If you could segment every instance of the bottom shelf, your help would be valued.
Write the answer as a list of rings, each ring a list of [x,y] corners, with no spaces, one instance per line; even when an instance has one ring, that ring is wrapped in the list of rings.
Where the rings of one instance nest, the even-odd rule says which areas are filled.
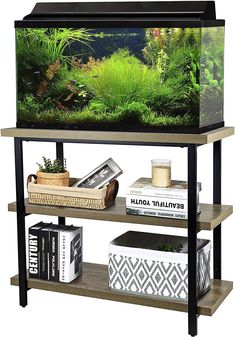
[[[136,304],[160,308],[186,312],[188,307],[187,302],[185,302],[174,300],[154,298],[142,295],[137,295],[115,292],[109,289],[108,284],[108,267],[105,265],[89,263],[83,263],[83,271],[81,276],[77,279],[69,284],[65,283],[60,283],[30,278],[28,281],[28,288],[38,289],[57,292],[91,297],[128,303]],[[233,287],[233,282],[217,280],[212,280],[211,290],[198,301],[198,314],[211,316],[221,304],[231,291]],[[11,277],[11,285],[15,285],[18,286],[18,275]]]

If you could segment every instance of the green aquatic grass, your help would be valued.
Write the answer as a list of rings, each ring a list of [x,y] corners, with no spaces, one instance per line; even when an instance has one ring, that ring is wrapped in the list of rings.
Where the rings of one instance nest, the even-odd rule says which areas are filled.
[[[92,41],[91,35],[88,30],[84,28],[76,29],[76,30],[69,28],[48,28],[50,29],[42,28],[17,28],[16,31],[16,45],[17,61],[22,59],[24,55],[27,61],[34,61],[38,65],[42,65],[40,66],[51,64],[57,60],[60,60],[61,62],[65,62],[69,61],[69,57],[64,53],[66,48],[75,42],[78,42],[86,44],[90,41]]]
[[[20,112],[19,116],[19,120],[26,122],[39,123],[45,124],[50,123],[57,125],[75,124],[98,123],[106,125],[111,124],[120,124],[121,120],[123,125],[127,125],[148,126],[162,126],[187,125],[191,125],[191,119],[189,115],[172,117],[173,116],[169,116],[157,115],[153,112],[150,111],[149,114],[143,115],[139,120],[135,120],[135,123],[130,124],[130,119],[126,118],[126,115],[123,115],[121,111],[116,111],[112,114],[108,113],[101,114],[97,114],[90,110],[86,108],[82,111],[70,112],[63,112],[60,110],[50,109],[52,110],[46,110],[42,112],[23,114]]]
[[[146,102],[150,100],[152,95],[153,90],[159,83],[159,75],[152,69],[150,69],[134,56],[131,56],[127,50],[120,50],[113,54],[110,58],[106,59],[93,69],[85,76],[84,80],[87,90],[91,92],[95,98],[104,104],[111,111],[115,111],[119,106],[136,101]]]

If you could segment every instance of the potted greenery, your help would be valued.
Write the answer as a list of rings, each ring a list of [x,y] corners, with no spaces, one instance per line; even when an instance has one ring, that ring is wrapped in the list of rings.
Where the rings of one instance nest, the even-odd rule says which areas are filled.
[[[37,176],[37,182],[38,184],[62,186],[69,186],[69,173],[66,169],[66,163],[65,159],[64,162],[59,159],[56,159],[53,161],[44,157],[42,157],[43,161],[43,164],[36,163],[39,167],[39,169],[36,174]]]

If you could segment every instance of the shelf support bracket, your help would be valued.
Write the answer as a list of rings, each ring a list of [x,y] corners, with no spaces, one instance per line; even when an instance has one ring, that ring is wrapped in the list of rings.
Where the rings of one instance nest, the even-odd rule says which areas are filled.
[[[64,165],[64,151],[63,142],[56,142],[56,158],[60,160],[62,164],[63,163]],[[66,224],[65,217],[58,217],[58,225],[64,225]]]
[[[220,140],[213,143],[213,204],[221,204],[221,164],[222,144],[221,140]],[[213,265],[214,279],[220,279],[221,281],[222,274],[221,270],[222,268],[221,243],[221,224],[219,224],[213,231]]]
[[[17,222],[17,228],[18,250],[18,258],[19,280],[19,289],[20,305],[24,308],[27,304],[27,278],[26,255],[26,249],[25,226],[25,219],[26,213],[25,213],[24,190],[24,181],[23,158],[23,141],[19,138],[14,138],[15,163],[16,192],[16,200]]]
[[[188,147],[188,331],[189,335],[193,336],[197,336],[197,145],[193,144],[189,144]]]

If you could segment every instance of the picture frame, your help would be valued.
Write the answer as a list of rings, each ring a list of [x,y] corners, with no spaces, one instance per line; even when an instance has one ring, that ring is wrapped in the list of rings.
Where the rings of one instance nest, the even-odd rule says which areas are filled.
[[[112,158],[110,158],[104,162],[80,180],[71,186],[74,186],[72,187],[87,188],[95,188],[99,189],[113,180],[123,173],[122,169],[120,168]]]

